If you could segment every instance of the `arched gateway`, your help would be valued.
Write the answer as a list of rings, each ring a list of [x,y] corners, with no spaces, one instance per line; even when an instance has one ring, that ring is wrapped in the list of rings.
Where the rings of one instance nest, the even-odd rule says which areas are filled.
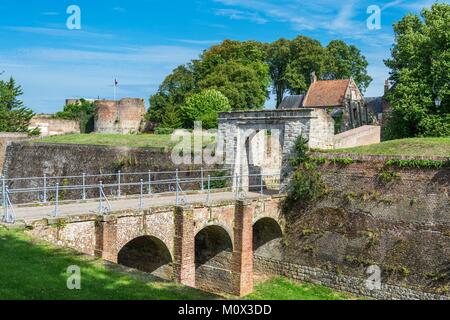
[[[225,162],[233,168],[233,174],[241,178],[234,181],[234,188],[239,187],[246,191],[259,186],[262,181],[252,181],[252,174],[272,175],[265,178],[270,179],[277,175],[279,179],[281,190],[286,184],[286,179],[291,171],[289,160],[295,140],[301,135],[308,139],[310,148],[333,149],[334,129],[334,121],[325,109],[303,108],[301,109],[253,111],[244,111],[221,113],[219,117],[219,140],[224,142]],[[271,181],[263,181],[264,186]]]

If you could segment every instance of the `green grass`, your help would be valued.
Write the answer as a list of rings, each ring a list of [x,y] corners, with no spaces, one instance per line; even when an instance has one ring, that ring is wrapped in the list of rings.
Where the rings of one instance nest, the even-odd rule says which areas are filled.
[[[41,138],[35,141],[37,143],[51,143],[70,144],[93,145],[97,145],[117,147],[132,147],[145,148],[170,149],[174,147],[177,141],[172,141],[171,135],[141,134],[134,135],[130,134],[129,135],[113,134],[69,134],[65,135],[53,136]],[[204,148],[209,143],[213,142],[214,138],[209,138],[203,137],[203,144]],[[194,140],[192,137],[192,143]]]
[[[132,271],[116,265],[103,263],[100,259],[79,254],[72,250],[57,248],[51,245],[35,239],[26,234],[23,230],[10,230],[0,226],[0,300],[95,300],[184,300],[217,299],[221,297],[191,288],[168,282],[138,271]],[[244,299],[283,300],[293,299],[300,300],[325,300],[350,299],[348,295],[341,293],[337,293],[325,287],[306,284],[299,284],[281,277],[277,277],[256,286],[254,293]],[[66,285],[68,277],[67,268],[73,265],[79,266],[81,270],[81,290],[69,290]]]
[[[246,297],[247,300],[345,300],[354,299],[348,294],[337,292],[329,288],[319,285],[303,284],[295,282],[283,277],[275,277],[258,285],[257,285],[253,293]]]
[[[0,226],[0,299],[52,300],[56,299],[69,300],[89,300],[93,299],[110,300],[123,300],[127,299],[148,300],[166,300],[175,299],[180,300],[211,299],[216,297],[198,290],[178,285],[174,283],[161,281],[154,277],[148,276],[153,280],[144,279],[121,272],[104,264],[97,259],[78,254],[71,250],[59,249],[43,243],[37,242],[28,236],[23,231],[13,230],[5,230]],[[68,290],[66,284],[68,276],[67,268],[72,265],[78,265],[81,269],[81,290]]]
[[[371,145],[345,149],[327,150],[323,150],[320,152],[335,153],[348,153],[370,155],[393,155],[416,156],[435,156],[450,157],[450,138],[409,138],[405,139],[393,140]]]
[[[160,149],[169,148],[175,144],[171,140],[171,135],[161,135],[147,134],[131,135],[109,134],[69,134],[67,135],[53,136],[47,137],[37,140],[37,142],[70,144],[80,144],[95,145],[112,146],[116,147],[120,146],[129,147],[158,148]]]

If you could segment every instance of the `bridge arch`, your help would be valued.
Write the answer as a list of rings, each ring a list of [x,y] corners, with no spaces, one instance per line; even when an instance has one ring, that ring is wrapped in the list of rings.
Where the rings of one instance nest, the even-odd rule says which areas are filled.
[[[233,242],[229,232],[224,228],[218,225],[209,225],[199,231],[195,237],[195,275],[196,287],[214,292],[227,291],[227,288],[231,286],[231,270],[233,246]]]
[[[165,279],[171,280],[173,275],[173,269],[172,265],[173,259],[169,249],[163,241],[156,237],[148,235],[140,236],[133,239],[127,243],[119,250],[118,255],[117,262],[122,265],[146,272]]]
[[[283,233],[282,228],[278,222],[274,218],[270,217],[263,217],[256,221],[253,226],[253,245],[254,255],[259,256],[270,258],[274,259],[281,258],[282,252],[282,245]]]

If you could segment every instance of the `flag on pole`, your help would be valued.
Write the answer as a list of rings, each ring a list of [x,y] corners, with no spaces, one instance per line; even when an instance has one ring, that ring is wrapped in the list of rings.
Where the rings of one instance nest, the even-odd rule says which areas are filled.
[[[116,99],[116,91],[118,84],[118,82],[116,78],[114,80],[114,102]]]

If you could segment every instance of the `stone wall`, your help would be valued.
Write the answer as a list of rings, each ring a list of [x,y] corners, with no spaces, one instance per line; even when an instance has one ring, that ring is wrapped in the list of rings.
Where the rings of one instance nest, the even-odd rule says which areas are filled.
[[[339,274],[335,272],[326,271],[322,269],[287,262],[255,255],[254,258],[254,272],[262,274],[269,274],[283,276],[299,281],[322,285],[336,290],[350,293],[358,297],[369,297],[377,299],[386,300],[449,300],[448,296],[441,295],[419,291],[400,286],[387,284],[382,284],[380,289],[370,290],[365,284],[366,279]]]
[[[380,143],[381,139],[381,126],[372,126],[366,125],[335,135],[334,138],[334,149],[339,149],[348,148],[367,145]]]
[[[29,177],[58,176],[79,176],[83,174],[116,174],[119,170],[123,173],[141,172],[144,174],[122,177],[122,183],[139,183],[140,179],[148,182],[148,171],[153,172],[152,180],[173,179],[175,174],[156,174],[156,172],[175,171],[177,167],[182,171],[200,170],[200,165],[183,165],[177,166],[173,164],[170,153],[160,149],[112,147],[89,145],[75,145],[51,144],[36,142],[24,142],[22,143],[12,143],[7,147],[6,158],[3,173],[7,178]],[[25,187],[43,187],[43,182],[41,178],[30,181],[16,181],[10,184],[10,188]],[[28,194],[14,195],[14,203],[28,201],[38,201],[40,194]],[[61,186],[65,185],[82,183],[81,177],[71,179],[54,179],[48,182],[48,186],[53,185],[59,182]],[[76,191],[67,191],[64,195],[65,199],[80,199],[80,190]],[[139,193],[139,186],[122,188],[122,195]],[[117,183],[117,176],[111,175],[101,177],[103,183]],[[184,190],[200,189],[200,183],[182,184]],[[154,192],[169,191],[169,185],[152,186]],[[88,177],[85,184],[99,184],[99,177]],[[113,188],[105,188],[107,195],[115,195],[118,191]],[[191,173],[180,173],[180,178],[188,177],[195,177]],[[97,195],[97,190],[88,190],[88,196]],[[204,165],[205,170],[213,167]],[[197,179],[200,174],[196,174]]]
[[[55,118],[50,115],[35,115],[31,120],[29,125],[29,129],[33,129],[38,128],[40,129],[40,135],[44,137],[47,136],[67,134],[74,133],[80,133],[80,125],[79,121],[73,120],[68,120]]]
[[[145,104],[143,99],[138,99],[126,98],[119,101],[107,100],[99,100],[95,101],[96,111],[94,130],[97,133],[103,133],[124,134],[141,132],[144,126]]]
[[[450,183],[450,169],[446,168],[440,170],[385,167],[387,157],[366,156],[358,158],[350,165],[328,163],[320,167],[323,180],[327,188],[327,194],[317,202],[312,204],[298,203],[293,206],[285,213],[286,225],[281,263],[281,274],[290,268],[296,272],[303,273],[301,266],[316,268],[342,276],[367,279],[367,267],[374,265],[380,267],[385,291],[371,296],[391,298],[399,297],[403,291],[395,291],[392,286],[397,286],[417,291],[448,296],[450,273],[450,201],[449,197]],[[358,285],[358,292],[365,294],[364,288]],[[316,276],[316,280],[326,276],[326,272]],[[335,278],[335,286],[339,285],[340,278]],[[415,297],[413,293],[404,294],[408,297]],[[343,290],[350,291],[345,289],[348,283],[343,282]]]
[[[5,160],[7,147],[11,142],[16,141],[24,140],[28,138],[28,135],[23,133],[10,133],[0,132],[0,175],[2,175],[4,163]]]

